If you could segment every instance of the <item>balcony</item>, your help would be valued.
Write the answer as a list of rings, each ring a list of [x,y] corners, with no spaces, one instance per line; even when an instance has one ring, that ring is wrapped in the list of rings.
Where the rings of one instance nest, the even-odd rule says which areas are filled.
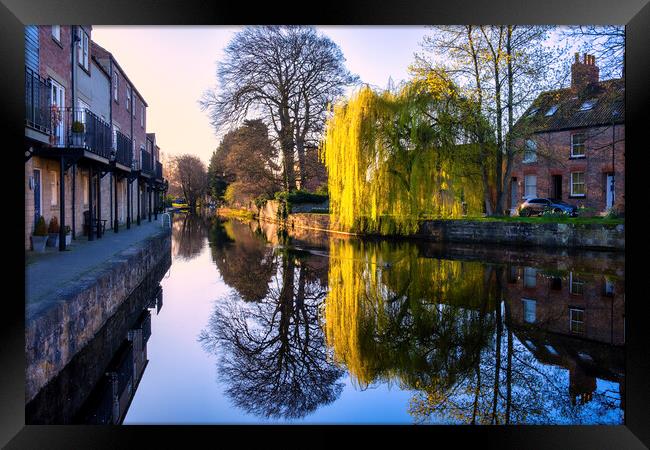
[[[163,174],[162,165],[161,163],[157,161],[155,165],[155,179],[158,180],[162,181],[163,179]]]
[[[92,154],[105,159],[110,159],[113,148],[111,126],[100,118],[87,109],[69,108],[58,108],[54,105],[51,110],[52,112],[52,128],[51,143],[53,147],[72,148],[80,148]]]
[[[45,134],[50,134],[51,130],[51,116],[50,112],[51,96],[51,86],[50,81],[43,78],[37,73],[26,67],[25,70],[25,89],[26,111],[25,122],[26,126]]]
[[[141,150],[140,169],[142,173],[150,176],[153,175],[153,165],[152,154],[142,149]]]
[[[114,146],[116,153],[115,158],[115,162],[130,169],[132,166],[133,161],[132,146],[132,140],[122,133],[116,130],[115,133],[115,141]]]

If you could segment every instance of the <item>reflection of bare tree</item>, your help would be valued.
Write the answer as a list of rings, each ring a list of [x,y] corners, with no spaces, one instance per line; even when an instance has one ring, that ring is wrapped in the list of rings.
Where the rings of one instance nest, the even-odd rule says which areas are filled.
[[[182,214],[174,217],[172,228],[172,253],[174,257],[178,257],[182,259],[191,259],[199,253],[203,247],[204,241],[207,234],[207,222],[205,218],[195,214]]]
[[[215,219],[210,230],[210,245],[213,259],[225,283],[236,290],[242,299],[248,301],[260,301],[267,295],[271,278],[276,269],[276,262],[273,256],[273,248],[268,246],[263,236],[252,232],[248,224],[232,220],[224,222]]]
[[[344,373],[330,361],[320,321],[319,306],[326,295],[326,288],[319,280],[308,260],[299,260],[294,254],[287,253],[277,256],[280,267],[277,271],[268,293],[263,299],[254,303],[243,303],[237,298],[231,298],[218,305],[207,327],[199,336],[199,340],[207,351],[219,354],[219,377],[228,385],[226,392],[236,405],[248,412],[262,417],[291,419],[304,417],[322,405],[330,403],[340,396],[343,385],[337,381]]]

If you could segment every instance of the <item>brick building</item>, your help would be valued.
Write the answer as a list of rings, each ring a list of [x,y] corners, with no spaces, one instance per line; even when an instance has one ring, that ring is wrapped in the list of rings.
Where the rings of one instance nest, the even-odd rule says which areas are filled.
[[[60,224],[59,249],[66,249],[66,227],[70,228],[72,240],[86,235],[89,240],[100,238],[103,232],[112,229],[117,233],[121,224],[130,227],[132,221],[140,223],[141,218],[151,215],[161,203],[158,197],[165,187],[161,170],[158,174],[151,153],[146,154],[146,102],[130,82],[111,54],[91,41],[92,26],[39,25],[25,27],[25,85],[26,93],[25,145],[25,248],[30,249],[35,224],[41,216],[48,222],[55,217]],[[113,79],[123,77],[122,89],[114,96]],[[143,167],[143,158],[149,162]]]
[[[539,95],[514,126],[514,134],[520,137],[514,142],[518,150],[513,161],[513,168],[510,182],[508,203],[512,213],[524,199],[536,197],[555,198],[586,209],[583,214],[588,215],[601,213],[612,208],[619,214],[625,214],[625,142],[624,105],[625,87],[624,78],[599,81],[599,72],[594,56],[585,54],[581,62],[577,53],[571,68],[571,87],[545,92]]]

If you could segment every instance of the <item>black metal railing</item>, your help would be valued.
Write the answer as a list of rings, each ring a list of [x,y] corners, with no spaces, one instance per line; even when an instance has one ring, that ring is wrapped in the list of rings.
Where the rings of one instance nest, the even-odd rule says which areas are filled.
[[[26,125],[47,134],[51,133],[51,115],[50,111],[51,105],[51,85],[50,81],[45,79],[28,67],[25,67],[25,75]]]
[[[120,164],[128,167],[132,167],[133,158],[132,151],[132,140],[122,133],[116,130],[115,146],[116,154],[116,162]]]
[[[155,178],[158,180],[162,180],[163,178],[163,174],[162,165],[160,162],[156,161],[155,168]]]
[[[140,158],[141,166],[141,171],[144,173],[153,175],[153,165],[152,154],[142,149],[141,150],[141,160]]]
[[[113,147],[111,126],[88,109],[72,108],[61,108],[52,107],[52,127],[53,131],[51,141],[54,146],[65,147],[83,148],[92,153],[105,158],[110,159]]]

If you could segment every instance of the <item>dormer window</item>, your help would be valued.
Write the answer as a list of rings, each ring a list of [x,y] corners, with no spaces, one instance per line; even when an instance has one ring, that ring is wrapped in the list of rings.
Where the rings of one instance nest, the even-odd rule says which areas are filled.
[[[545,116],[552,116],[557,110],[559,106],[560,105],[552,105],[545,114]]]
[[[527,117],[531,117],[535,115],[539,111],[539,107],[535,107],[537,108],[533,108],[527,115]]]
[[[591,110],[594,106],[596,102],[595,98],[591,100],[585,101],[581,106],[579,110],[580,111],[586,111]]]

